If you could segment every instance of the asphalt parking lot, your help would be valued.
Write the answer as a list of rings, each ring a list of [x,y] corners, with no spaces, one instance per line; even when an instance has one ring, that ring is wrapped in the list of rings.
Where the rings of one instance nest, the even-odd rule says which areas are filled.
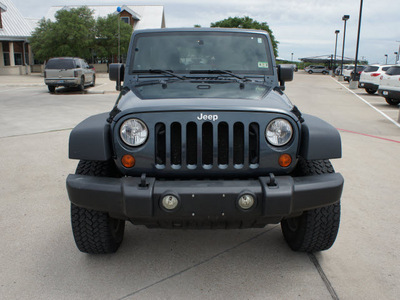
[[[342,201],[342,219],[337,240],[330,250],[312,255],[292,252],[284,242],[279,225],[271,225],[261,229],[235,230],[173,230],[150,229],[127,224],[124,241],[117,253],[113,255],[90,256],[79,252],[75,246],[70,226],[69,203],[65,187],[65,180],[68,174],[74,172],[77,162],[68,159],[68,140],[71,129],[83,119],[93,114],[108,111],[112,108],[117,96],[112,83],[105,77],[98,78],[96,87],[83,94],[65,90],[50,95],[40,76],[0,77],[0,201],[1,255],[0,294],[2,299],[398,299],[400,294],[400,255],[399,216],[400,125],[396,122],[399,112],[397,107],[389,106],[382,97],[371,95],[360,89],[349,91],[346,83],[339,83],[330,76],[304,74],[299,70],[293,82],[287,83],[286,93],[302,112],[317,115],[339,129],[342,138],[343,158],[332,162],[336,170],[345,177],[345,185]]]

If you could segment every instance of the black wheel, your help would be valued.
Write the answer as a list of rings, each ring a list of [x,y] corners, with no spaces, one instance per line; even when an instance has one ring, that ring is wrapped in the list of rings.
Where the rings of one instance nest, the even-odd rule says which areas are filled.
[[[328,74],[328,72],[324,71],[321,73],[324,75]]]
[[[125,220],[121,220],[110,217],[107,213],[79,207],[71,203],[71,220],[73,235],[77,246],[80,251],[91,254],[104,254],[116,252],[122,242],[125,228]],[[103,176],[114,177],[119,177],[118,171],[112,161],[103,162],[101,161],[82,161],[79,162],[76,172],[78,174],[105,177]]]
[[[365,88],[365,90],[368,94],[372,94],[371,95],[376,93],[377,90],[375,89],[371,89]]]
[[[79,90],[83,91],[85,88],[85,83],[84,76],[82,76],[81,79],[79,87]]]
[[[286,219],[281,221],[281,227],[285,240],[292,250],[306,252],[313,252],[326,250],[330,248],[335,241],[339,229],[340,219],[340,201],[338,203],[324,207],[303,212],[301,216]],[[295,176],[319,175],[329,173],[334,173],[334,170],[329,160],[322,160],[308,161],[301,159],[298,164]]]
[[[55,93],[55,91],[56,87],[54,86],[48,86],[48,89],[50,93]]]
[[[396,100],[391,98],[385,98],[386,102],[391,105],[395,105],[394,106],[400,103],[400,100]]]
[[[311,70],[309,70],[308,73],[311,74],[314,72]]]
[[[91,85],[93,88],[95,85],[95,83],[96,77],[97,76],[93,75],[93,79]]]

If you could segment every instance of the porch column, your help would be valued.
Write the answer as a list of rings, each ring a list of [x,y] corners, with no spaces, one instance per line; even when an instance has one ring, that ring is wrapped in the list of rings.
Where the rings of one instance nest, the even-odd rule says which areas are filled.
[[[9,42],[9,48],[10,62],[10,66],[15,66],[14,48],[14,44],[13,42]]]

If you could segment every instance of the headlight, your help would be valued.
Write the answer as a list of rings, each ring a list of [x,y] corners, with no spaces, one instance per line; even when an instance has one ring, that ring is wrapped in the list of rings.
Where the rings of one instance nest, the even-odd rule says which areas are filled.
[[[132,146],[139,146],[143,144],[144,144],[147,139],[148,135],[148,131],[147,127],[144,122],[138,119],[127,119],[122,125],[120,129],[120,134],[121,138],[127,145]]]
[[[280,119],[275,119],[270,122],[267,126],[265,133],[266,138],[269,143],[275,146],[282,146],[286,144],[290,141],[293,134],[293,130],[291,125],[289,121],[282,119],[278,118]]]

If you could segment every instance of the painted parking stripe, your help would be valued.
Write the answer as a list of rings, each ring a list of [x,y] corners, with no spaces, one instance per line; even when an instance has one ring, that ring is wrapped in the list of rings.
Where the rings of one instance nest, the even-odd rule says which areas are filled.
[[[358,98],[364,102],[366,104],[372,108],[383,116],[399,128],[400,128],[400,124],[395,121],[382,111],[378,109],[372,105],[367,101],[357,94],[344,85],[333,78],[332,77],[330,78],[339,84],[347,90],[353,94]]]

